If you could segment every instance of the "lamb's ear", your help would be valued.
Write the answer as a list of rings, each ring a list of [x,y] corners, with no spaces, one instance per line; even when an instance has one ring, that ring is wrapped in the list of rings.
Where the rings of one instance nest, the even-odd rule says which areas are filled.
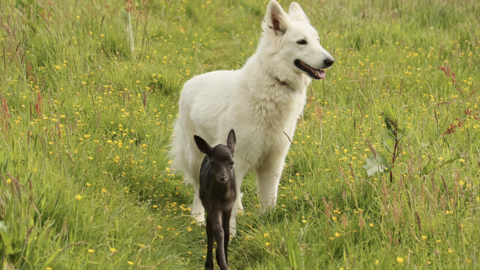
[[[233,129],[231,129],[228,136],[227,141],[227,145],[231,150],[233,154],[235,148],[236,142],[236,137],[235,133]]]
[[[303,10],[298,3],[294,2],[292,2],[289,8],[289,16],[292,21],[299,21],[303,22],[310,23],[308,18]]]
[[[268,25],[268,27],[272,29],[278,37],[279,36],[284,35],[289,25],[290,21],[287,14],[284,12],[282,7],[275,0],[271,0],[273,1],[270,1],[267,7],[267,13],[265,19],[265,20]]]
[[[202,153],[207,154],[209,153],[212,148],[211,147],[205,140],[200,137],[196,135],[194,135],[194,139],[198,148]]]

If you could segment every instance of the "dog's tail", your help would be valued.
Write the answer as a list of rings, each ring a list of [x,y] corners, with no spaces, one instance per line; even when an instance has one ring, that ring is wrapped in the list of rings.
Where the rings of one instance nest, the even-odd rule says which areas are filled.
[[[198,183],[200,166],[203,156],[197,148],[194,141],[193,136],[197,133],[193,123],[189,118],[188,107],[180,105],[179,115],[175,123],[172,136],[171,149],[169,153],[172,158],[172,168],[177,171],[181,171],[185,176],[185,181],[190,184]]]

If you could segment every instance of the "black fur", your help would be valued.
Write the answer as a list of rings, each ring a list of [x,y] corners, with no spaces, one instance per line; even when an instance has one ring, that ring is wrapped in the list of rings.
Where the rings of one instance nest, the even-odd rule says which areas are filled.
[[[232,210],[237,197],[235,175],[233,167],[233,154],[236,140],[233,128],[228,135],[227,146],[221,144],[212,148],[200,136],[194,136],[195,141],[199,150],[207,155],[202,162],[200,172],[200,198],[207,214],[206,222],[208,242],[207,257],[205,265],[205,269],[213,269],[213,249],[214,239],[217,243],[216,259],[221,270],[228,269],[228,248],[230,232],[229,222]]]

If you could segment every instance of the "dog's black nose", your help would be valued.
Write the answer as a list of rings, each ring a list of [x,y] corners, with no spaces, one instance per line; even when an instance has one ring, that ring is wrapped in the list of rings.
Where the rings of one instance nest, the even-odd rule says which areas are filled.
[[[324,60],[324,64],[328,67],[332,66],[335,61],[333,58],[331,59],[326,59]]]

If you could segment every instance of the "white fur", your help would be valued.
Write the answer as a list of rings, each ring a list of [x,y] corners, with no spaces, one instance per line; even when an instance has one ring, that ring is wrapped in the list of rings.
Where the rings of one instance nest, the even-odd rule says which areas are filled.
[[[174,127],[172,145],[173,167],[182,171],[185,175],[186,182],[194,184],[195,192],[192,213],[200,223],[204,221],[204,211],[199,196],[199,170],[204,155],[196,147],[193,136],[197,135],[203,137],[210,145],[225,144],[229,129],[235,129],[237,141],[234,159],[238,194],[244,177],[249,172],[256,172],[262,213],[276,204],[278,185],[290,143],[289,138],[293,138],[297,120],[302,113],[306,99],[306,89],[312,79],[293,64],[298,59],[317,69],[325,69],[324,60],[334,58],[319,44],[318,33],[310,24],[306,15],[297,3],[291,3],[290,14],[286,14],[278,3],[272,0],[267,7],[267,13],[262,27],[264,31],[257,51],[247,62],[241,70],[231,71],[216,71],[197,76],[186,82],[181,93],[179,104],[179,116]],[[238,209],[243,210],[240,195],[237,204],[234,209],[230,223],[234,235]],[[309,43],[303,46],[296,43],[303,39]],[[278,20],[278,29],[273,29],[274,20]]]

